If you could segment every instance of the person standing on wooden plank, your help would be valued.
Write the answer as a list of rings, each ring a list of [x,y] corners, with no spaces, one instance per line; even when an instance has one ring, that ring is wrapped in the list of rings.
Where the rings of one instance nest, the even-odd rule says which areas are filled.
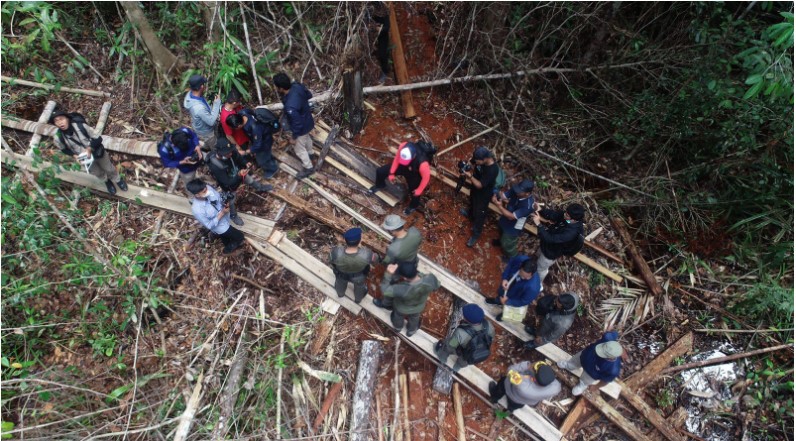
[[[273,77],[273,82],[282,98],[286,123],[285,128],[291,132],[290,142],[293,147],[294,152],[301,162],[304,169],[296,174],[296,179],[303,179],[313,174],[315,170],[310,157],[313,153],[312,140],[309,134],[314,127],[314,122],[309,101],[313,94],[302,84],[297,82],[291,82],[290,78],[284,73],[279,73]]]
[[[219,236],[224,244],[223,254],[229,254],[241,247],[244,241],[244,234],[230,225],[230,208],[229,204],[225,202],[220,194],[211,186],[199,179],[195,179],[187,184],[188,191],[194,195],[194,201],[192,205],[192,212],[196,220],[200,222],[203,226]]]
[[[273,186],[256,181],[249,172],[252,164],[246,162],[237,151],[225,138],[220,138],[214,151],[207,154],[207,163],[210,171],[225,194],[224,196],[229,205],[230,211],[230,219],[237,225],[241,226],[245,223],[237,214],[235,199],[235,193],[242,183],[249,185],[257,192],[269,192],[273,190]]]
[[[497,382],[490,382],[489,387],[490,401],[496,404],[505,394],[507,402],[507,411],[512,412],[526,405],[534,407],[543,400],[551,399],[561,391],[561,384],[555,379],[555,374],[550,366],[543,361],[533,363],[529,361],[524,361],[510,366],[507,375],[502,376]]]
[[[344,233],[345,246],[339,245],[333,248],[330,254],[330,260],[335,276],[335,289],[338,297],[344,297],[349,282],[353,284],[354,290],[354,300],[358,305],[366,295],[368,290],[367,279],[372,264],[378,263],[378,256],[369,249],[361,246],[362,228],[351,228]]]
[[[518,184],[511,187],[508,192],[495,194],[492,200],[498,207],[501,213],[498,225],[501,234],[499,240],[493,241],[493,245],[502,247],[504,255],[504,260],[517,256],[518,252],[517,247],[520,233],[522,232],[528,217],[535,211],[536,207],[531,193],[534,187],[534,183],[526,178]]]
[[[505,313],[512,308],[512,317],[507,320],[523,319],[529,305],[535,301],[541,290],[541,282],[537,272],[535,259],[523,255],[511,258],[502,275],[501,285],[495,298],[485,299],[486,303],[494,305],[503,305]],[[496,315],[496,320],[502,321],[504,313]]]
[[[570,328],[574,321],[579,302],[579,297],[573,293],[565,293],[558,295],[550,295],[544,296],[537,301],[536,310],[536,314],[542,317],[541,325],[538,329],[534,326],[526,325],[524,330],[533,337],[523,345],[525,349],[532,350],[538,347],[555,341],[559,338]]]
[[[429,184],[431,175],[430,161],[436,150],[432,145],[422,141],[416,143],[408,142],[401,143],[392,162],[376,169],[376,183],[369,190],[372,195],[386,187],[386,179],[393,183],[396,176],[403,176],[406,180],[411,197],[409,206],[404,210],[404,214],[408,215],[415,211],[420,205],[420,197]]]
[[[491,353],[491,346],[495,333],[494,328],[486,318],[483,309],[475,304],[467,304],[462,309],[463,320],[448,339],[437,341],[434,347],[435,353],[443,364],[446,364],[449,356],[455,352],[458,356],[457,360],[453,367],[454,372],[458,372],[462,368],[472,364],[477,364],[487,359]]]
[[[241,102],[241,96],[238,91],[233,89],[228,93],[224,104],[221,110],[221,115],[220,120],[222,131],[229,142],[234,145],[241,155],[245,155],[245,151],[248,147],[250,140],[242,128],[231,128],[227,122],[227,117],[236,113],[243,108]]]
[[[573,370],[583,367],[579,383],[572,389],[572,394],[576,396],[580,395],[588,388],[596,390],[608,384],[618,377],[621,370],[624,353],[623,347],[617,342],[618,334],[615,330],[604,333],[602,338],[571,357],[569,360],[556,362],[559,368]]]
[[[71,156],[76,160],[87,167],[87,172],[105,182],[108,193],[116,194],[115,182],[121,191],[127,191],[128,187],[125,181],[120,176],[115,166],[110,160],[109,155],[103,145],[102,140],[91,127],[85,125],[85,119],[80,113],[68,113],[62,110],[56,110],[50,118],[50,123],[55,125],[58,129],[54,137],[54,144],[65,154]]]
[[[482,232],[487,216],[488,207],[493,195],[500,169],[494,158],[494,154],[487,148],[479,145],[475,150],[470,161],[473,166],[467,167],[467,163],[460,167],[461,178],[471,186],[470,193],[470,202],[469,209],[461,209],[460,213],[472,220],[472,234],[466,244],[470,248],[474,247]]]
[[[383,264],[400,263],[410,263],[417,266],[419,260],[418,255],[419,247],[422,241],[422,236],[418,229],[414,227],[405,228],[405,220],[397,215],[388,215],[385,219],[381,227],[392,235],[393,239],[386,251],[386,255],[382,260]]]
[[[434,274],[423,274],[418,272],[416,264],[403,262],[388,264],[381,283],[382,299],[375,299],[374,304],[379,307],[391,310],[391,321],[395,331],[400,333],[406,322],[406,334],[409,338],[416,333],[421,324],[421,315],[431,292],[442,286]]]
[[[190,113],[192,128],[197,134],[200,140],[204,141],[204,149],[209,150],[214,148],[217,140],[216,133],[216,127],[219,118],[221,105],[221,99],[219,93],[215,96],[212,107],[208,103],[204,97],[206,90],[207,79],[201,75],[195,74],[190,77],[188,81],[190,91],[186,93],[183,102],[183,106]]]
[[[582,249],[585,239],[583,234],[584,230],[583,225],[585,210],[580,204],[574,203],[568,206],[565,211],[545,209],[533,214],[532,221],[538,228],[538,235],[540,243],[538,253],[538,269],[542,283],[550,268],[560,256],[574,256]],[[550,226],[543,224],[543,219]]]
[[[266,109],[261,108],[254,111],[247,109],[241,109],[235,114],[229,115],[226,120],[227,125],[232,128],[242,130],[246,135],[250,141],[250,151],[259,167],[263,170],[263,175],[265,179],[269,179],[273,177],[279,169],[277,162],[273,157],[272,150],[274,140],[273,135],[279,130],[279,126],[278,122],[271,112]],[[264,113],[269,115],[268,119],[259,120],[256,112]]]
[[[200,141],[196,133],[192,130],[186,127],[181,127],[170,133],[166,132],[162,141],[157,146],[162,165],[167,168],[175,168],[179,170],[181,180],[184,186],[189,182],[196,178],[196,171],[202,163],[203,155],[200,148]]]

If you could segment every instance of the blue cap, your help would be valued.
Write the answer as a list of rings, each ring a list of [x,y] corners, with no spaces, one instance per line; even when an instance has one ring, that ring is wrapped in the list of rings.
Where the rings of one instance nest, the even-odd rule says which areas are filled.
[[[462,310],[464,319],[471,323],[481,323],[484,319],[484,312],[482,308],[476,304],[471,303],[464,306]]]
[[[362,228],[351,228],[344,233],[343,236],[346,242],[352,243],[359,242],[362,237]]]

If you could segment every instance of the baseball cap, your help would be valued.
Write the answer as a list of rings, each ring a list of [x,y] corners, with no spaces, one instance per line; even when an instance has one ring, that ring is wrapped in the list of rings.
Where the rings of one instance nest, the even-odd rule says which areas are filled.
[[[517,184],[512,187],[512,189],[515,194],[523,193],[527,193],[532,191],[534,187],[534,183],[528,179],[524,179],[524,180]]]
[[[583,220],[585,214],[585,210],[583,206],[576,203],[574,203],[569,205],[566,209],[566,211],[570,216],[574,220],[579,221]]]
[[[473,153],[472,159],[475,160],[482,160],[491,157],[492,155],[491,151],[488,148],[484,146],[478,146]]]
[[[407,144],[399,151],[398,161],[400,165],[406,166],[410,164],[412,160],[415,155],[414,149]]]
[[[198,74],[194,74],[189,78],[188,83],[188,84],[191,90],[198,90],[202,87],[201,86],[207,83],[207,79],[203,76]]]
[[[217,152],[221,155],[225,155],[230,153],[234,150],[234,146],[225,138],[218,138],[217,142],[216,147]]]

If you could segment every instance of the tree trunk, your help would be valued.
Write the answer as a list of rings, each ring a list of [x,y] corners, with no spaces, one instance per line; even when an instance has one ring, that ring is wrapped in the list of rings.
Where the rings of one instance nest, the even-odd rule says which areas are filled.
[[[360,70],[350,70],[343,73],[343,87],[345,99],[345,109],[348,116],[349,127],[353,136],[356,136],[362,129],[364,124],[363,97],[361,74]]]
[[[407,69],[402,45],[400,33],[394,8],[392,3],[389,4],[390,18],[390,37],[393,48],[392,53],[396,79],[399,85],[409,83],[409,77]],[[404,118],[414,118],[416,114],[413,104],[412,95],[410,91],[405,91],[401,93],[401,99],[403,106]]]
[[[167,48],[163,45],[152,28],[142,10],[138,7],[137,2],[124,1],[119,3],[121,3],[128,17],[129,21],[133,24],[137,31],[159,73],[168,79],[172,69],[179,64],[178,58]]]
[[[380,342],[371,340],[363,341],[359,364],[357,373],[356,384],[353,401],[353,409],[350,429],[351,433],[350,438],[353,441],[365,441],[373,439],[370,429],[370,421],[371,405],[375,391],[375,386],[382,353]]]
[[[220,15],[218,12],[218,1],[201,1],[200,5],[205,22],[209,41],[214,42],[220,41],[222,37],[222,30],[219,21],[221,20]]]

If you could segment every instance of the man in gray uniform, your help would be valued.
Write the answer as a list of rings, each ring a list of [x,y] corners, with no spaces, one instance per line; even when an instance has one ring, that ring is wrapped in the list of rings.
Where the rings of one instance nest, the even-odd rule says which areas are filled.
[[[544,362],[537,362],[532,365],[530,361],[523,361],[509,367],[508,373],[496,382],[489,383],[490,402],[497,403],[505,394],[507,401],[507,411],[512,412],[526,405],[534,407],[541,401],[555,397],[561,390],[561,385],[555,378],[555,374],[550,366]]]
[[[391,321],[396,332],[401,332],[406,320],[407,336],[412,337],[420,327],[420,316],[424,309],[430,293],[440,287],[440,283],[433,274],[424,274],[418,273],[416,264],[409,262],[388,264],[381,283],[383,298],[374,300],[375,305],[392,311],[391,316]]]
[[[335,276],[335,289],[338,297],[344,297],[349,282],[353,284],[354,294],[354,300],[358,305],[368,292],[367,279],[371,266],[378,261],[378,256],[369,249],[364,247],[360,247],[362,236],[362,228],[353,228],[346,231],[343,236],[346,244],[345,246],[339,245],[333,248],[330,254],[330,260]]]
[[[577,310],[579,299],[577,295],[573,293],[566,293],[559,295],[548,295],[541,298],[537,301],[536,310],[536,314],[542,317],[541,325],[538,329],[532,326],[526,325],[525,329],[533,338],[524,344],[525,349],[531,350],[548,343],[553,342],[562,336],[571,326],[574,321]]]
[[[387,247],[386,255],[381,263],[387,264],[407,262],[412,263],[417,267],[418,257],[418,252],[422,237],[421,233],[414,226],[407,229],[403,228],[405,224],[405,220],[396,215],[388,215],[381,227],[390,233],[393,237],[391,244]]]
[[[453,333],[450,338],[438,341],[434,348],[436,354],[442,363],[446,365],[449,355],[456,353],[459,357],[453,368],[455,372],[466,366],[483,361],[490,355],[490,347],[495,334],[494,328],[486,318],[483,309],[475,304],[467,304],[462,309],[463,319]]]

